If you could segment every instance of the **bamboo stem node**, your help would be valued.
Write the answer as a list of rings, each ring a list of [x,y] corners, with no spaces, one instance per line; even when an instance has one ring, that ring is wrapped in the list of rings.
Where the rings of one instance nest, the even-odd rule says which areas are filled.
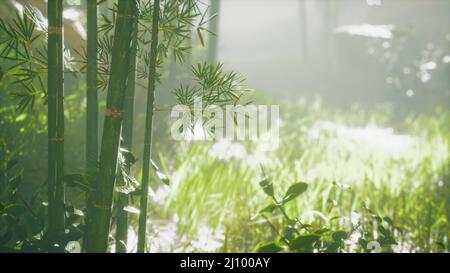
[[[64,141],[64,137],[51,137],[47,139],[50,141],[55,142],[62,142]]]
[[[115,16],[119,18],[132,19],[138,19],[138,17],[134,15],[124,14],[118,14]]]
[[[61,27],[49,26],[48,29],[48,35],[62,35],[63,33],[63,28]]]
[[[124,112],[123,110],[113,109],[106,109],[105,116],[113,118],[120,118],[122,117]]]
[[[101,205],[94,203],[93,202],[93,206],[98,209],[105,210],[110,210],[110,207],[108,206]]]

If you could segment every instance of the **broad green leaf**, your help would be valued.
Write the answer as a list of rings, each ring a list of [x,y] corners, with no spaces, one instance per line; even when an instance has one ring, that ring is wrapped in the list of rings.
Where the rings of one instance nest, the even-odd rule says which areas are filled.
[[[288,202],[294,199],[307,190],[308,184],[306,183],[301,182],[294,184],[288,188],[288,189],[282,201],[283,203],[283,204]]]
[[[333,232],[332,237],[334,241],[339,242],[347,238],[348,237],[348,233],[342,230],[337,231]]]
[[[277,207],[277,205],[273,204],[271,204],[267,206],[261,210],[260,211],[259,213],[272,213]]]
[[[258,247],[257,248],[257,253],[277,253],[283,250],[284,249],[282,245],[277,242],[270,242],[272,243],[267,243],[262,245]]]
[[[312,252],[313,248],[313,244],[318,241],[321,237],[321,235],[317,234],[310,234],[306,235],[301,235],[297,237],[292,241],[291,246],[293,249],[299,252]]]

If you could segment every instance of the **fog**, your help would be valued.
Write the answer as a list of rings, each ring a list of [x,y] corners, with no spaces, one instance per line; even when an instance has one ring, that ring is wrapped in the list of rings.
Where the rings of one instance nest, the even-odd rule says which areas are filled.
[[[219,40],[219,60],[247,77],[249,85],[258,90],[272,95],[292,97],[321,95],[335,103],[361,100],[370,103],[391,100],[395,91],[396,100],[408,99],[406,92],[411,89],[417,93],[426,92],[432,96],[444,90],[437,90],[431,85],[412,83],[392,88],[388,82],[394,71],[394,66],[400,66],[406,70],[416,70],[423,63],[436,59],[437,67],[433,76],[439,77],[439,70],[449,66],[442,60],[449,54],[450,24],[448,13],[450,9],[450,1],[440,0],[423,1],[405,0],[383,1],[346,0],[342,1],[252,0],[226,0],[221,2]],[[375,27],[390,26],[393,32],[389,36],[377,35]],[[344,27],[361,27],[355,34]],[[373,29],[360,29],[364,26],[374,26]],[[436,101],[442,101],[440,96]]]

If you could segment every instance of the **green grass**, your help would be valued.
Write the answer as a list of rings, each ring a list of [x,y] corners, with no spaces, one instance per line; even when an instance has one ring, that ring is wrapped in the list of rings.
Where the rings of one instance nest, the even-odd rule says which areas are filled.
[[[355,211],[361,211],[364,204],[383,216],[389,216],[403,232],[397,234],[398,246],[394,247],[394,251],[442,251],[436,243],[440,242],[447,243],[449,239],[450,199],[449,169],[450,165],[449,136],[450,113],[442,111],[430,114],[411,115],[396,123],[395,129],[389,129],[394,122],[388,108],[383,107],[367,110],[355,106],[346,111],[330,110],[319,101],[312,103],[301,101],[294,104],[286,104],[280,106],[283,125],[280,133],[281,143],[276,151],[264,152],[265,142],[225,145],[224,151],[236,150],[235,157],[224,159],[218,158],[213,151],[219,147],[212,142],[195,142],[178,144],[174,163],[162,157],[161,161],[166,162],[172,179],[170,188],[158,192],[156,199],[164,192],[163,201],[152,205],[154,214],[163,219],[171,219],[177,214],[177,236],[194,240],[203,235],[198,231],[206,226],[212,230],[219,231],[221,247],[215,251],[252,251],[257,244],[275,236],[261,219],[252,217],[269,202],[257,183],[261,177],[260,164],[264,165],[280,194],[292,183],[302,181],[309,183],[307,192],[286,208],[290,214],[308,222],[321,223],[334,216],[341,216],[334,224],[346,228],[355,216]],[[177,251],[205,251],[188,245]],[[219,149],[217,154],[224,155]]]

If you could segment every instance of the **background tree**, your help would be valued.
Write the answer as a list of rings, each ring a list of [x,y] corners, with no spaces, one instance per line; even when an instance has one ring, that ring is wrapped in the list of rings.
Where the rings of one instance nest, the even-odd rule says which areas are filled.
[[[210,31],[209,39],[210,39],[208,47],[208,57],[207,59],[209,63],[213,63],[216,62],[218,53],[218,46],[219,42],[218,35],[220,23],[220,0],[211,0],[211,3],[209,11],[210,13],[209,29]]]

